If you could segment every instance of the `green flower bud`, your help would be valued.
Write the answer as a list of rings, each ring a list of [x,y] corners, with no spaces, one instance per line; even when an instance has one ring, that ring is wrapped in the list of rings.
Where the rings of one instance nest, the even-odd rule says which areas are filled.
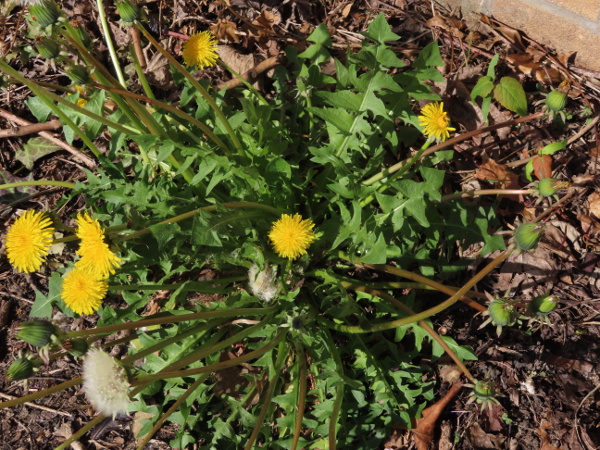
[[[548,109],[552,111],[556,112],[560,111],[564,109],[566,105],[568,97],[567,93],[556,90],[552,90],[547,96],[545,102]]]
[[[116,7],[118,12],[122,20],[127,23],[132,23],[140,18],[140,10],[138,6],[128,0],[124,0],[126,1],[116,3]]]
[[[48,321],[40,320],[33,320],[35,321],[23,322],[18,327],[17,338],[36,347],[43,347],[51,343],[53,337],[56,337],[61,334],[60,329]]]
[[[559,300],[556,296],[544,294],[536,297],[531,301],[530,305],[530,309],[533,314],[539,316],[544,316],[550,313],[558,304]]]
[[[53,39],[47,38],[41,38],[39,42],[36,44],[36,48],[41,57],[48,59],[52,59],[59,55],[60,49],[59,44]]]
[[[88,70],[84,67],[80,65],[71,65],[66,71],[68,76],[72,79],[74,83],[82,85],[87,84],[90,80],[90,76]]]
[[[477,401],[481,403],[488,401],[496,396],[496,392],[495,385],[492,381],[485,380],[483,381],[478,381],[473,388],[473,392]]]
[[[62,343],[63,348],[67,351],[73,356],[77,357],[81,357],[85,355],[89,348],[87,341],[84,339],[75,338],[77,339],[71,339],[67,340]]]
[[[557,191],[556,186],[555,188],[556,180],[553,178],[544,178],[539,180],[537,184],[537,188],[536,189],[539,195],[544,198],[553,196]]]
[[[7,378],[12,381],[23,380],[28,378],[32,376],[37,370],[37,365],[31,359],[24,357],[26,358],[20,358],[14,361],[9,368],[7,372]]]
[[[523,223],[516,229],[513,236],[514,240],[517,245],[518,249],[522,251],[527,251],[534,248],[540,240],[541,236],[541,225],[534,223]]]
[[[492,301],[488,307],[488,312],[493,324],[497,326],[504,326],[511,325],[515,322],[518,317],[518,313],[512,303],[505,299],[497,299]]]
[[[50,0],[43,0],[43,1],[33,4],[29,6],[29,11],[32,18],[36,21],[43,27],[57,24],[58,20],[61,15],[61,10],[59,6],[54,1]]]

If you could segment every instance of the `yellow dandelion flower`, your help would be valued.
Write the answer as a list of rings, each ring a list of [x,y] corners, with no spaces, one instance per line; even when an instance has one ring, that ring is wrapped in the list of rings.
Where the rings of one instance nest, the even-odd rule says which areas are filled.
[[[455,128],[449,127],[449,118],[443,108],[443,103],[434,102],[426,105],[422,108],[420,117],[418,116],[420,126],[424,127],[423,132],[427,138],[437,140],[438,142],[447,140],[450,136],[450,131],[455,131]]]
[[[312,231],[315,225],[310,219],[303,220],[300,214],[291,215],[283,214],[279,220],[274,223],[269,233],[269,237],[276,252],[279,256],[290,259],[295,259],[307,253],[307,250],[310,245],[317,237]]]
[[[48,254],[48,250],[51,246],[54,233],[52,222],[48,216],[44,213],[32,210],[28,210],[17,219],[6,233],[6,253],[9,260],[13,267],[19,272],[28,273],[34,272],[40,269],[41,265],[45,260],[44,256]]]
[[[216,38],[209,31],[204,31],[193,35],[184,43],[182,53],[185,64],[189,66],[196,66],[201,69],[215,65],[218,58]]]
[[[104,230],[100,227],[99,222],[91,217],[86,213],[80,213],[77,218],[77,229],[76,234],[81,240],[80,246],[76,253],[81,257],[75,264],[77,268],[80,268],[100,279],[106,278],[110,275],[115,273],[115,268],[119,267],[122,260],[111,251],[108,245],[104,240],[105,236]]]
[[[94,313],[98,310],[102,303],[102,299],[106,296],[108,284],[105,280],[99,279],[91,276],[89,272],[76,266],[74,269],[67,273],[63,280],[62,287],[62,297],[66,305],[74,312],[78,314],[85,314],[89,315]]]
[[[79,98],[76,103],[79,107],[83,108],[87,105],[88,101],[87,100],[83,98]]]

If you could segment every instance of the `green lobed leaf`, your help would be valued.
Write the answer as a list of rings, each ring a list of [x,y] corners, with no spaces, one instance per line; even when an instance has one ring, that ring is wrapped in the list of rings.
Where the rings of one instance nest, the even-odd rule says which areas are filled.
[[[36,296],[30,312],[30,317],[43,318],[48,318],[52,317],[52,304],[59,301],[61,298],[62,279],[60,273],[54,272],[51,276],[49,282],[49,291],[47,296],[36,290]]]
[[[370,24],[367,32],[363,33],[364,36],[369,38],[377,42],[382,44],[388,41],[396,41],[400,39],[400,36],[392,32],[391,28],[387,22],[383,13],[380,13]]]

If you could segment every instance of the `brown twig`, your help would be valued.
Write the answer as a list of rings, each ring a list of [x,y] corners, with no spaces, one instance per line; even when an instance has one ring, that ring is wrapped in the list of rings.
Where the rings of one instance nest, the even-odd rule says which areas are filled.
[[[262,73],[267,71],[281,63],[279,56],[274,56],[276,57],[271,57],[261,62],[254,67],[243,74],[240,75],[244,80],[249,81],[253,80]],[[242,84],[242,82],[239,78],[235,77],[234,78],[218,85],[217,88],[220,89],[230,89],[238,86]]]
[[[79,150],[71,146],[65,142],[55,137],[46,131],[41,131],[37,133],[43,137],[72,154],[76,158],[89,168],[94,168],[96,165],[95,161],[84,154]],[[5,110],[0,108],[0,116],[21,126],[29,126],[34,124],[13,114]]]
[[[62,125],[59,119],[55,119],[48,122],[21,126],[17,127],[13,127],[5,129],[0,129],[0,138],[22,136],[48,130],[54,130],[60,128]]]
[[[70,417],[72,417],[72,415],[68,413],[57,410],[40,405],[30,402],[25,402],[22,404],[45,411],[65,416]],[[15,397],[7,394],[1,393],[0,392],[0,397],[4,398],[8,400],[13,400],[18,397]]]

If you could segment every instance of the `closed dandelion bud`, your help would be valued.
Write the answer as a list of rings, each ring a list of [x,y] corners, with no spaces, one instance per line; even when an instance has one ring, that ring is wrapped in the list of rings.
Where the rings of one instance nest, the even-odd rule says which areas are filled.
[[[540,295],[532,300],[530,304],[530,308],[532,313],[539,316],[544,316],[550,313],[557,305],[559,300],[556,296],[550,295]]]
[[[77,357],[81,357],[85,355],[89,349],[88,342],[84,339],[75,338],[77,339],[71,339],[67,340],[62,343],[63,348],[71,355]]]
[[[553,178],[544,178],[539,180],[537,184],[537,190],[538,194],[542,197],[550,197],[556,194],[557,189],[555,188],[556,180]]]
[[[83,85],[88,83],[90,80],[90,76],[88,70],[84,67],[80,65],[72,65],[66,71],[68,76],[72,79],[75,84]]]
[[[60,329],[48,321],[40,320],[33,320],[35,321],[23,322],[18,327],[17,338],[36,347],[44,347],[52,342],[52,338],[60,335],[61,333]]]
[[[483,403],[495,397],[496,393],[495,384],[491,381],[485,380],[483,381],[478,381],[475,385],[473,389],[474,396],[478,402]]]
[[[36,48],[40,56],[46,59],[52,59],[59,55],[60,49],[59,44],[53,39],[47,38],[43,38],[36,44]]]
[[[541,237],[541,225],[534,223],[523,223],[515,230],[514,235],[514,240],[518,248],[522,251],[527,251],[535,247],[539,241]]]
[[[39,23],[43,27],[57,24],[58,20],[61,15],[61,10],[59,6],[53,1],[49,0],[44,0],[29,6],[29,11],[33,19]]]
[[[28,358],[23,357],[14,361],[9,368],[7,372],[7,378],[12,381],[23,380],[28,378],[32,376],[37,370],[37,366],[35,362]]]
[[[547,94],[545,103],[547,108],[552,111],[556,112],[560,111],[564,109],[566,105],[568,97],[567,93],[558,90],[554,90]]]
[[[127,23],[132,23],[140,18],[140,10],[138,6],[131,2],[127,0],[116,4],[117,10],[122,20]]]
[[[499,326],[503,326],[512,325],[517,318],[517,314],[514,306],[509,302],[505,299],[496,299],[490,303],[488,308],[488,312],[493,324]]]

